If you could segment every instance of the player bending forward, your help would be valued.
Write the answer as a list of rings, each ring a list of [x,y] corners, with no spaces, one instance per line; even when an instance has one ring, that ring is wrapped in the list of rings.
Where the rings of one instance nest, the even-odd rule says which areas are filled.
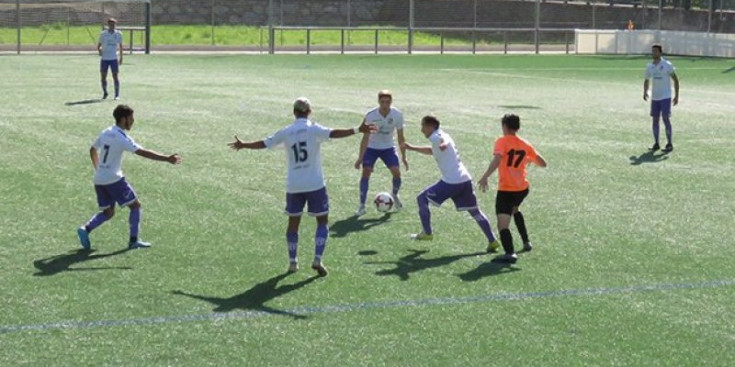
[[[421,132],[428,138],[432,145],[424,147],[415,146],[408,143],[404,143],[406,149],[428,155],[432,155],[436,161],[442,176],[440,181],[421,192],[417,198],[419,213],[423,231],[411,237],[416,240],[433,240],[433,234],[431,224],[431,215],[429,207],[429,203],[439,206],[448,199],[452,199],[458,211],[467,211],[481,228],[488,241],[487,252],[495,252],[500,246],[492,232],[490,224],[485,214],[479,209],[470,174],[461,161],[453,139],[444,131],[440,127],[440,122],[435,116],[424,116],[421,122]]]

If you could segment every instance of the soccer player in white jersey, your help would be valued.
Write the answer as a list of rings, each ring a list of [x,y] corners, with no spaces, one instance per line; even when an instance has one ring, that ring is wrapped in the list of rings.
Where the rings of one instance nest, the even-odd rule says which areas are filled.
[[[309,118],[312,111],[308,98],[300,97],[293,103],[294,122],[263,140],[243,142],[235,135],[235,141],[227,144],[234,150],[247,149],[256,149],[284,147],[288,163],[286,185],[286,204],[285,211],[289,218],[286,234],[289,258],[289,272],[294,272],[298,270],[297,252],[298,248],[298,230],[304,206],[308,204],[308,213],[316,218],[317,226],[315,236],[315,253],[312,268],[321,276],[327,276],[327,270],[322,261],[328,235],[328,223],[329,201],[322,171],[322,161],[320,153],[320,144],[330,138],[341,138],[353,135],[358,132],[367,133],[376,129],[363,123],[358,128],[344,129],[332,129],[313,122]]]
[[[109,18],[107,22],[108,26],[106,30],[103,30],[100,34],[97,46],[97,50],[101,58],[100,64],[101,82],[103,93],[103,99],[108,98],[107,83],[107,78],[108,68],[112,71],[115,93],[114,98],[119,100],[120,84],[118,76],[119,72],[119,65],[122,64],[123,54],[122,41],[123,43],[122,33],[116,29],[117,20],[113,18]]]
[[[675,68],[671,62],[662,57],[662,47],[659,43],[652,46],[652,62],[648,63],[645,72],[645,79],[643,87],[643,100],[648,100],[649,81],[650,81],[651,91],[650,97],[651,101],[650,115],[652,118],[652,127],[654,140],[654,144],[650,149],[654,151],[660,149],[659,140],[659,121],[662,116],[665,127],[667,142],[664,151],[669,152],[673,150],[672,127],[670,119],[672,102],[671,93],[671,80],[674,80],[674,92],[673,105],[677,105],[679,97],[679,81],[675,72]]]
[[[366,213],[365,204],[367,196],[370,177],[379,157],[392,173],[392,195],[394,199],[394,210],[399,210],[403,207],[398,194],[401,186],[401,177],[400,166],[393,137],[395,130],[400,147],[405,141],[403,130],[404,123],[401,111],[392,106],[392,93],[387,90],[383,90],[378,93],[379,106],[368,111],[364,118],[364,123],[375,125],[378,129],[377,133],[364,135],[359,148],[358,157],[354,165],[356,169],[362,168],[362,174],[359,187],[360,191],[359,199],[360,203],[355,215],[360,216]],[[401,160],[408,171],[408,162],[405,153],[405,149],[401,148]]]
[[[134,110],[126,105],[118,105],[114,110],[115,125],[108,128],[101,132],[90,149],[90,156],[95,172],[93,180],[99,207],[101,211],[96,214],[84,225],[80,227],[77,231],[80,242],[83,248],[88,250],[91,246],[89,233],[115,215],[115,203],[122,207],[130,207],[129,221],[130,227],[130,239],[128,245],[130,249],[150,247],[150,243],[141,241],[138,236],[141,216],[141,204],[133,188],[126,180],[121,169],[123,152],[127,151],[152,160],[168,162],[172,164],[178,164],[182,161],[178,154],[164,155],[144,148],[133,140],[125,131],[130,131],[134,123]]]
[[[441,179],[435,184],[424,189],[417,197],[420,219],[424,231],[411,236],[416,240],[433,240],[429,203],[439,206],[448,199],[452,199],[458,211],[467,211],[481,228],[488,242],[488,252],[496,252],[500,245],[496,239],[486,215],[479,209],[470,174],[461,161],[455,143],[449,134],[440,129],[440,122],[435,116],[428,115],[421,118],[421,132],[431,141],[431,146],[415,146],[408,143],[403,144],[406,149],[428,155],[433,155],[441,173]]]

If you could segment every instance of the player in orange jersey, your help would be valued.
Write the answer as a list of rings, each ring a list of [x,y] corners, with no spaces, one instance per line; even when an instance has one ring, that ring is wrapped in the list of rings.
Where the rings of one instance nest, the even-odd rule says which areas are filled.
[[[493,152],[493,158],[488,168],[479,181],[478,185],[482,192],[486,192],[488,187],[488,178],[497,168],[499,180],[496,202],[496,210],[501,243],[505,252],[498,260],[511,263],[515,263],[518,259],[513,246],[512,236],[509,227],[511,214],[513,217],[524,244],[523,251],[530,251],[532,246],[529,240],[524,218],[522,214],[518,209],[529,192],[529,183],[526,178],[527,171],[526,167],[530,162],[545,168],[548,164],[530,143],[516,135],[520,127],[520,118],[513,114],[507,114],[501,119],[503,136],[496,140]]]

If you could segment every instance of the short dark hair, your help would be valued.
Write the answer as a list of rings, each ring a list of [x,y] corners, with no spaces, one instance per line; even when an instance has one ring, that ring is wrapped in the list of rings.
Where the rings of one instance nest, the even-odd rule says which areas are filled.
[[[422,124],[430,125],[434,127],[436,129],[438,129],[440,125],[440,122],[435,116],[431,115],[426,115],[421,119]]]
[[[659,49],[657,50],[661,53],[663,53],[662,45],[657,43],[652,45],[652,49],[654,48]]]
[[[519,130],[520,128],[520,117],[514,114],[505,114],[502,119],[501,121],[503,125],[505,125],[508,129],[513,130]]]
[[[308,118],[310,111],[306,111],[306,112],[295,109],[293,111],[296,118]]]
[[[113,112],[113,116],[115,119],[116,123],[119,123],[123,117],[124,118],[133,115],[134,111],[130,106],[124,104],[120,104],[115,108]]]

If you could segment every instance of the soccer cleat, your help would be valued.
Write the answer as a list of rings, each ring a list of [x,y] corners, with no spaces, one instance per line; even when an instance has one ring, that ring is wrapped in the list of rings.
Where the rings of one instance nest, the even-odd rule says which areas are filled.
[[[656,143],[649,149],[652,151],[656,151],[660,149],[660,147],[658,143]]]
[[[139,241],[134,242],[130,242],[128,246],[129,249],[147,248],[151,247],[151,243],[138,240]]]
[[[674,151],[672,150],[674,149],[672,144],[667,144],[664,149],[663,151],[666,152]]]
[[[109,94],[105,91],[103,93],[102,99],[107,99],[107,98]]]
[[[366,209],[365,205],[361,204],[358,208],[356,212],[355,213],[356,216],[361,216],[366,214]]]
[[[326,267],[319,261],[316,261],[312,264],[311,268],[317,272],[320,277],[324,277],[328,275],[328,272]]]
[[[120,98],[119,94],[118,96],[117,94],[114,98],[114,100],[119,100]]]
[[[529,242],[524,242],[523,246],[523,250],[524,252],[528,252],[532,251],[533,247],[531,243]]]
[[[90,249],[91,245],[89,238],[89,233],[85,228],[84,226],[78,228],[77,232],[79,240],[83,249],[88,250]]]
[[[394,207],[394,211],[398,212],[402,210],[403,206],[398,195],[396,194],[393,195],[394,204],[393,209]]]
[[[427,234],[423,232],[416,234],[412,234],[411,237],[413,240],[422,241],[432,241],[433,239],[433,234]]]
[[[493,260],[495,261],[505,263],[513,264],[517,262],[518,258],[516,254],[512,253],[513,254],[505,254],[498,256]]]
[[[497,240],[493,240],[495,241],[489,243],[486,251],[489,253],[496,253],[500,246],[499,242]]]
[[[294,273],[298,271],[299,269],[298,263],[296,262],[290,262],[289,265],[288,269],[288,273]]]

